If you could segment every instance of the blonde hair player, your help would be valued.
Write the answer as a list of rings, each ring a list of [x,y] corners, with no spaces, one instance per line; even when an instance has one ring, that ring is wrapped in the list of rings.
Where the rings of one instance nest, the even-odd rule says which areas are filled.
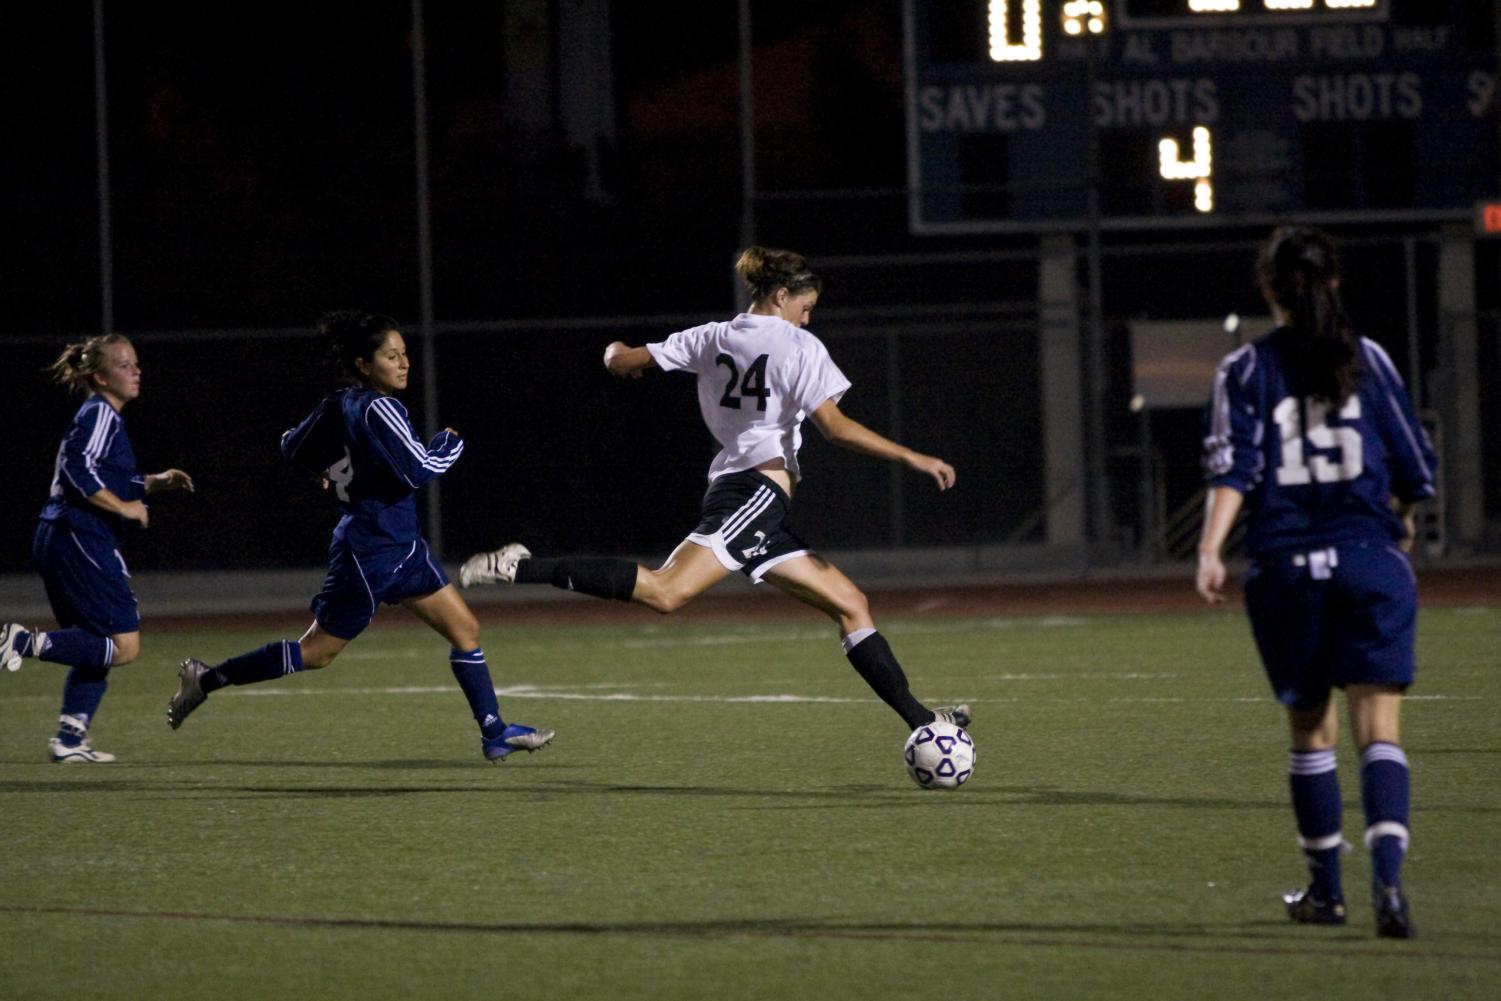
[[[144,498],[167,490],[193,490],[192,479],[179,468],[142,476],[136,473],[134,453],[123,425],[122,410],[141,394],[141,370],[133,344],[121,334],[108,334],[69,344],[49,369],[58,382],[85,397],[59,447],[50,493],[33,541],[33,560],[43,579],[58,629],[40,633],[16,623],[0,625],[0,665],[16,671],[25,657],[68,665],[58,729],[49,746],[50,761],[61,763],[108,763],[116,756],[93,748],[87,734],[104,696],[110,669],[132,662],[139,653],[139,614],[118,538],[126,521],[147,527],[150,517]]]
[[[468,559],[460,570],[461,587],[485,583],[544,583],[598,597],[634,602],[666,614],[681,608],[732,572],[741,572],[757,583],[764,580],[835,621],[848,659],[867,684],[913,729],[938,719],[968,727],[969,706],[929,709],[910,693],[907,678],[885,638],[876,629],[866,596],[833,564],[819,556],[784,525],[801,472],[798,458],[803,421],[810,420],[831,443],[851,451],[902,463],[944,491],[955,485],[955,470],[946,462],[891,441],[842,413],[838,403],[851,385],[818,338],[805,329],[823,284],[798,253],[753,246],[742,251],[734,268],[752,300],[749,310],[729,320],[705,323],[641,347],[614,342],[605,349],[604,365],[619,378],[638,378],[651,368],[695,374],[702,418],[721,448],[711,464],[699,522],[659,568],[651,569],[626,560],[577,557],[537,558],[518,542]]]

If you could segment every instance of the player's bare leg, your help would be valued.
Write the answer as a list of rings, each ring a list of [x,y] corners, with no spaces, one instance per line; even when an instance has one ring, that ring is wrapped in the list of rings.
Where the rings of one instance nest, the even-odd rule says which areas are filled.
[[[455,648],[467,650],[479,645],[480,631],[479,624],[472,611],[451,583],[433,594],[403,600],[401,604],[432,629],[440,634]]]
[[[304,670],[320,669],[328,666],[348,644],[350,640],[335,636],[324,630],[315,620],[298,641],[302,655],[302,666]]]
[[[1288,717],[1292,749],[1299,751],[1329,750],[1336,746],[1339,732],[1337,708],[1332,697],[1320,708],[1310,710],[1288,709]]]
[[[664,614],[678,610],[726,577],[729,573],[710,549],[685,539],[656,570],[638,566],[635,586],[630,599]]]

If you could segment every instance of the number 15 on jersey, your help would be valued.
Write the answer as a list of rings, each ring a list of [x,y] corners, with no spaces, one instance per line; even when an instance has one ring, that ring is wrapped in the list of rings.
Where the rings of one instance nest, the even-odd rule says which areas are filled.
[[[1345,426],[1330,426],[1327,422],[1330,407],[1322,401],[1287,396],[1274,407],[1273,417],[1278,427],[1281,444],[1281,462],[1276,471],[1277,483],[1282,486],[1321,483],[1347,482],[1358,478],[1363,470],[1363,441],[1357,428]],[[1336,415],[1343,420],[1357,420],[1361,415],[1360,398],[1353,393]],[[1305,462],[1305,441],[1308,446],[1334,455],[1316,454]]]

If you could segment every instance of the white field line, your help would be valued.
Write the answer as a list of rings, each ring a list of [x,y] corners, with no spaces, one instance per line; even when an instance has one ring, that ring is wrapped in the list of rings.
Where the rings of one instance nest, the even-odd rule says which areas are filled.
[[[1006,681],[1019,680],[1159,680],[1183,677],[1177,673],[1121,672],[1123,673],[1009,673],[986,675],[982,679],[989,681],[1002,680]]]
[[[620,645],[631,649],[716,646],[726,645],[821,640],[830,638],[829,627],[811,628],[773,632],[737,633],[690,636],[666,636],[623,640]],[[1026,626],[1040,626],[1048,628],[1075,627],[1089,624],[1089,619],[1069,616],[1051,616],[1038,619],[998,618],[937,623],[916,623],[904,622],[890,631],[893,636],[936,635],[1003,630]]]

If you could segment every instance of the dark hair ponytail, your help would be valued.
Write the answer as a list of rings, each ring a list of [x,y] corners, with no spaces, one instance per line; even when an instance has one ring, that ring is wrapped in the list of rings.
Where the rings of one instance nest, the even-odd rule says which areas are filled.
[[[390,331],[398,329],[396,321],[389,316],[356,310],[341,310],[322,314],[317,325],[318,334],[325,340],[338,378],[345,383],[361,383],[364,378],[355,363],[358,359],[370,362]]]
[[[1355,390],[1362,369],[1357,337],[1341,303],[1337,286],[1340,274],[1337,253],[1332,239],[1318,228],[1289,226],[1276,229],[1261,249],[1258,261],[1258,279],[1264,294],[1289,314],[1289,326],[1293,335],[1288,341],[1289,379],[1295,391],[1304,396],[1325,401],[1332,406],[1341,406]]]

